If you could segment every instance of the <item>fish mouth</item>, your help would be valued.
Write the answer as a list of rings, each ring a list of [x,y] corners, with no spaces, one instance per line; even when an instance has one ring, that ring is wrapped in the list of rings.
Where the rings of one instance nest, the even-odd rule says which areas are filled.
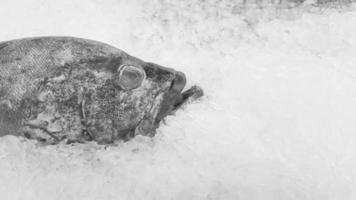
[[[181,108],[186,104],[196,100],[203,96],[203,90],[197,86],[193,86],[189,89],[183,90],[186,85],[186,76],[181,72],[177,71],[173,71],[174,77],[169,88],[163,91],[163,98],[155,99],[157,107],[153,106],[147,114],[139,123],[135,129],[132,133],[134,135],[130,135],[124,140],[128,140],[136,135],[143,135],[152,137],[156,134],[155,130],[159,127],[160,122],[168,115],[173,115],[177,110]],[[161,92],[157,95],[160,96]]]
[[[192,86],[192,87],[186,90],[184,90],[187,81],[184,73],[176,70],[174,74],[175,76],[168,91],[165,94],[155,121],[157,126],[161,120],[168,115],[171,115],[175,113],[178,109],[182,108],[185,104],[196,100],[203,96],[203,91],[200,87],[196,86]]]
[[[172,83],[170,91],[173,93],[177,93],[178,94],[174,102],[172,102],[174,106],[172,110],[172,112],[173,112],[180,108],[185,104],[189,102],[194,101],[200,98],[204,95],[203,91],[200,87],[195,85],[188,89],[184,91],[183,90],[186,84],[186,78],[185,74],[179,71],[176,71],[175,76],[175,78]]]

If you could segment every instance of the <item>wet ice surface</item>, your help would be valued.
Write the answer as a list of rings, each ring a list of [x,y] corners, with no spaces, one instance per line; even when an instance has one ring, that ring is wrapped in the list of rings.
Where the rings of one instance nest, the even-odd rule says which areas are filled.
[[[156,137],[152,139],[141,137],[127,143],[105,147],[93,143],[72,145],[42,146],[34,142],[11,136],[0,138],[0,199],[212,199],[354,199],[356,195],[356,124],[356,56],[356,12],[329,12],[322,14],[303,13],[299,10],[285,11],[271,9],[261,12],[252,10],[245,12],[228,0],[200,3],[153,1],[76,1],[51,4],[44,1],[7,1],[0,7],[2,30],[0,36],[1,40],[38,35],[68,35],[94,39],[110,43],[140,58],[174,68],[187,74],[189,85],[198,84],[205,90],[206,95],[201,101],[191,104],[167,119],[161,126]],[[20,3],[21,7],[12,8]]]

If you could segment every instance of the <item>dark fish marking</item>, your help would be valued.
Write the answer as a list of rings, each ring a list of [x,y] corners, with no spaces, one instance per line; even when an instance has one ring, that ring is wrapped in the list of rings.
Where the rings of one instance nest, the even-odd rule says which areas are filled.
[[[7,43],[3,43],[1,44],[0,42],[0,51],[6,47],[9,45]]]
[[[18,134],[17,129],[18,126],[20,126],[22,117],[23,117],[21,112],[15,111],[10,107],[9,103],[0,102],[0,131],[0,136],[10,134],[16,135]]]
[[[7,89],[3,88],[0,88],[0,100],[5,97],[8,92]]]
[[[37,129],[42,131],[47,134],[55,140],[55,142],[59,142],[63,139],[61,139],[54,135],[57,133],[53,133],[47,130],[45,127],[33,125],[34,124],[25,124],[25,126],[27,126],[33,129]]]

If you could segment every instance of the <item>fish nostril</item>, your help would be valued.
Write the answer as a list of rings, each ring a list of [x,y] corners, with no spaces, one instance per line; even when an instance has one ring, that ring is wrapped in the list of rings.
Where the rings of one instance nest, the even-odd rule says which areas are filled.
[[[171,90],[174,90],[179,92],[180,93],[184,88],[186,84],[186,78],[184,74],[184,73],[177,71],[175,74],[175,78],[172,83],[171,88]]]

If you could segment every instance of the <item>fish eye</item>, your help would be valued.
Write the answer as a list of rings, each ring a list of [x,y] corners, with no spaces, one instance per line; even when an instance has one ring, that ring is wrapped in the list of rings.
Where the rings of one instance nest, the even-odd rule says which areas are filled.
[[[115,79],[115,81],[122,89],[127,90],[131,90],[139,87],[142,83],[145,78],[145,74],[144,70],[140,67],[131,65],[123,65],[119,67],[118,71],[118,75]]]

